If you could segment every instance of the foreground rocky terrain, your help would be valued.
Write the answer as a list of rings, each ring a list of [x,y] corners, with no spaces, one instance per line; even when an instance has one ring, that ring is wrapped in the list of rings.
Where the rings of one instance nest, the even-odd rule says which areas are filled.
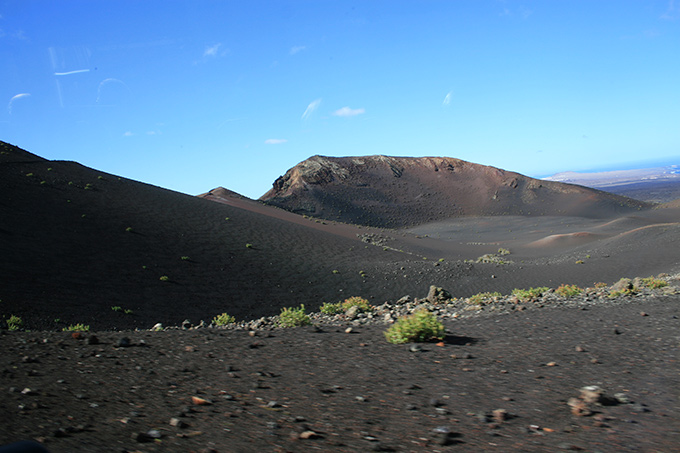
[[[567,300],[548,292],[536,300],[497,309],[494,303],[473,307],[470,301],[404,302],[404,312],[424,304],[433,307],[445,323],[447,334],[441,343],[394,345],[384,339],[386,307],[380,307],[373,318],[333,319],[317,317],[313,326],[279,329],[263,321],[258,329],[184,326],[157,331],[101,332],[1,332],[0,345],[5,352],[0,363],[0,381],[6,395],[1,401],[0,443],[33,438],[52,451],[400,451],[672,451],[680,440],[680,415],[677,330],[680,322],[680,297],[676,286],[611,299],[594,293]],[[677,277],[666,279],[678,286]]]

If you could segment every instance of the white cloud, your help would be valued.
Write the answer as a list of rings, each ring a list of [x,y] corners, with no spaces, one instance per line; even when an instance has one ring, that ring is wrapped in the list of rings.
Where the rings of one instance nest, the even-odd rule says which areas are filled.
[[[318,108],[321,103],[321,98],[320,98],[313,101],[308,105],[306,109],[302,115],[302,120],[306,119]]]
[[[54,75],[57,76],[63,76],[81,73],[89,72],[91,70],[87,69],[82,69],[80,70],[76,70],[65,72],[55,72]]]
[[[19,99],[31,96],[30,93],[21,93],[16,95],[11,98],[8,104],[8,113],[12,115],[13,105]]]
[[[306,46],[295,46],[291,48],[289,52],[290,55],[294,55],[306,49]]]
[[[136,135],[131,131],[127,131],[122,135],[125,137],[130,137]]]
[[[338,116],[346,117],[359,115],[365,113],[365,109],[363,108],[353,109],[347,106],[345,106],[333,112],[333,115]]]
[[[666,11],[660,16],[661,19],[668,20],[675,20],[680,18],[680,5],[676,4],[676,0],[669,0],[668,2]]]
[[[446,95],[442,103],[444,106],[448,106],[450,103],[452,98],[453,92],[451,91],[449,91]]]
[[[270,145],[276,145],[285,143],[289,140],[285,139],[268,139],[263,143]]]
[[[220,43],[215,44],[215,45],[208,47],[204,50],[203,56],[206,57],[213,57],[217,56],[219,49],[220,48],[222,44]]]

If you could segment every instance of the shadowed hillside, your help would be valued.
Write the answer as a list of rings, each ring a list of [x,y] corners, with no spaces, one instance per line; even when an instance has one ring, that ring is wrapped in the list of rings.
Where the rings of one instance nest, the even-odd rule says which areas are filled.
[[[261,201],[301,214],[356,224],[396,228],[463,216],[525,215],[567,215],[599,218],[649,208],[647,203],[580,186],[534,179],[516,173],[445,157],[430,157],[416,158],[375,156],[338,158],[314,156],[298,164],[275,181],[271,190],[261,197]]]

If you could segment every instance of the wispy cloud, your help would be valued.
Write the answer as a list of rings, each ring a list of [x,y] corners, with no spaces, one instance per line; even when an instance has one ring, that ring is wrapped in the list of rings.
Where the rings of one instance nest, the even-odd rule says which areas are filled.
[[[318,108],[321,103],[321,98],[320,98],[313,101],[308,105],[301,118],[305,120]]]
[[[270,145],[274,145],[283,144],[287,142],[289,140],[285,139],[268,139],[263,143]]]
[[[347,106],[345,106],[333,112],[333,115],[337,116],[346,117],[354,116],[359,115],[365,113],[365,109],[361,108],[353,109]]]
[[[446,95],[442,103],[444,106],[448,106],[450,103],[452,98],[453,92],[451,91],[449,91]]]
[[[222,44],[218,43],[208,47],[204,50],[203,56],[206,57],[213,57],[217,56],[220,48]]]
[[[307,46],[294,46],[289,50],[289,54],[292,55],[294,55],[304,50],[306,50]]]
[[[127,131],[122,135],[125,137],[130,137],[136,135],[131,131]]]
[[[661,19],[668,20],[675,20],[680,19],[680,4],[677,3],[676,0],[668,0],[666,11],[660,16]]]
[[[57,76],[63,76],[81,73],[85,73],[90,71],[90,69],[82,69],[80,70],[76,70],[65,72],[55,72],[54,75]]]
[[[21,93],[12,97],[9,102],[8,105],[7,110],[8,108],[8,113],[11,114],[13,113],[13,106],[16,101],[22,98],[28,97],[31,96],[30,93]]]

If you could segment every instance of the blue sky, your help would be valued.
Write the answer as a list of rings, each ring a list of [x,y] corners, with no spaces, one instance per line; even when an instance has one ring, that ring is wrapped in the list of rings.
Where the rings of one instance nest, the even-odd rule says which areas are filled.
[[[128,1],[122,0],[72,1],[0,0],[0,138],[47,158],[78,161],[93,168],[195,195],[220,185],[257,199],[290,167],[315,154],[334,156],[385,154],[399,156],[449,156],[541,177],[565,170],[581,171],[639,165],[641,161],[680,161],[680,0],[408,1]]]

